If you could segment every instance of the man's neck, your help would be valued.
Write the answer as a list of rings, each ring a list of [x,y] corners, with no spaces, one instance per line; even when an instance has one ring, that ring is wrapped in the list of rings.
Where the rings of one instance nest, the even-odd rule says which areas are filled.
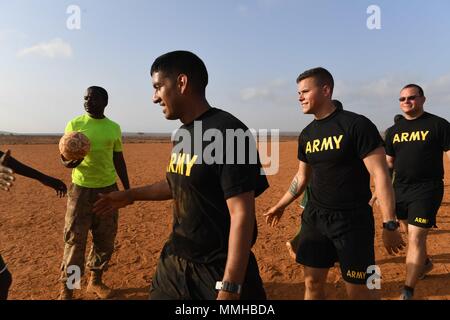
[[[404,115],[405,119],[410,120],[414,120],[420,117],[424,114],[425,111],[422,109],[421,111],[414,115],[409,115],[405,113]]]
[[[207,101],[207,100],[203,98],[204,99],[199,99],[193,100],[185,110],[185,112],[181,118],[180,117],[180,121],[184,124],[188,124],[192,122],[199,117],[204,113],[210,109],[211,107]]]
[[[88,113],[88,115],[92,118],[97,119],[101,119],[105,118],[105,115],[104,114],[98,115],[96,115]]]
[[[317,111],[314,115],[315,120],[319,120],[327,118],[330,115],[337,109],[331,101],[329,101],[319,108],[318,107],[319,111]]]

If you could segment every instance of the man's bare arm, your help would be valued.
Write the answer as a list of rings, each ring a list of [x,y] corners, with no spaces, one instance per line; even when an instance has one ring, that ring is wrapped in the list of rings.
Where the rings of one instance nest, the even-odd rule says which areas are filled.
[[[100,199],[95,202],[93,212],[100,214],[105,214],[134,203],[136,201],[163,201],[172,199],[172,194],[167,179],[153,184],[146,186],[129,189],[128,190],[112,192],[107,194],[100,194]]]
[[[244,281],[249,257],[255,224],[255,204],[254,191],[241,194],[226,200],[230,215],[231,220],[228,247],[228,253],[226,265],[223,278],[223,281],[231,282],[237,284],[242,285]],[[238,299],[239,295],[226,292],[220,291],[218,295],[218,299]]]
[[[391,180],[389,175],[387,162],[386,161],[386,155],[383,147],[379,147],[367,155],[363,160],[366,167],[372,177],[375,184],[377,199],[383,218],[383,222],[392,221],[396,221],[395,209],[394,193]],[[398,230],[390,231],[383,229],[383,239],[386,249],[390,254],[395,253],[402,249],[405,245]]]
[[[128,176],[127,169],[124,157],[122,152],[113,152],[113,160],[114,166],[125,190],[126,189],[130,189],[129,179]]]
[[[395,158],[391,156],[387,155],[386,154],[386,159],[387,165],[389,169],[393,169],[394,167]]]
[[[61,197],[65,196],[67,192],[67,187],[63,181],[59,179],[49,176],[27,165],[12,157],[7,153],[3,154],[0,150],[0,155],[4,154],[2,157],[3,161],[3,165],[6,166],[14,171],[14,173],[22,176],[36,180],[49,187],[54,189],[57,195]]]
[[[290,186],[288,190],[278,202],[275,206],[268,210],[264,215],[268,224],[272,226],[276,225],[279,221],[284,212],[285,208],[301,195],[304,191],[309,182],[311,172],[311,168],[307,163],[300,161],[298,170],[292,181]]]
[[[394,193],[391,180],[389,176],[387,156],[385,154],[384,149],[380,147],[368,154],[363,160],[366,167],[374,181],[377,198],[383,217],[383,221],[395,220],[395,210]]]

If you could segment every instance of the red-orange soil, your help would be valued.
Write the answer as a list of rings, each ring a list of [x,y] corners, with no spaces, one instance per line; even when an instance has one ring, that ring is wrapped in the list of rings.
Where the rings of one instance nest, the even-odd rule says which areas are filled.
[[[14,282],[10,291],[10,299],[56,299],[58,295],[60,267],[63,250],[63,233],[66,199],[57,198],[54,191],[33,180],[18,176],[11,193],[1,192],[0,213],[0,251],[13,274]],[[171,230],[171,201],[161,202],[141,202],[121,210],[119,230],[116,242],[116,249],[104,278],[107,284],[116,289],[116,299],[147,299],[149,285],[156,266],[160,251]],[[271,186],[257,201],[257,216],[259,235],[254,250],[269,299],[303,299],[304,291],[303,268],[292,260],[287,251],[285,244],[298,230],[300,209],[297,203],[291,205],[276,228],[267,227],[262,214],[283,195],[298,167],[296,141],[287,141],[280,144],[280,170],[278,174],[268,177]],[[449,299],[450,292],[450,162],[445,158],[446,175],[445,180],[445,196],[437,218],[438,229],[431,230],[428,241],[428,250],[435,265],[434,270],[416,286],[416,298],[421,299]],[[171,148],[170,143],[161,141],[141,143],[126,143],[123,148],[131,184],[135,186],[153,183],[164,178]],[[70,184],[70,171],[60,164],[57,144],[51,139],[43,144],[1,144],[1,151],[10,148],[13,156],[27,164]],[[382,287],[380,292],[383,299],[397,299],[405,278],[405,255],[389,256],[382,247],[380,212],[375,208],[376,224],[376,258],[382,272]],[[338,271],[335,267],[330,271],[327,288],[328,299],[346,299],[345,286]],[[91,299],[96,297],[85,292],[86,282],[84,278],[81,290],[76,290],[76,298]]]

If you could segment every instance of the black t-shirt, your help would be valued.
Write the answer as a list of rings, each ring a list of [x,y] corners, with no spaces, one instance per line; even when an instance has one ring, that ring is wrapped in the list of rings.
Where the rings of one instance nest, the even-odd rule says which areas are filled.
[[[394,186],[408,184],[420,184],[437,182],[442,181],[444,173],[443,166],[443,152],[450,150],[450,125],[448,121],[432,114],[425,112],[422,116],[413,120],[402,119],[386,131],[386,154],[395,158],[394,164],[395,176]]]
[[[311,202],[318,207],[334,210],[348,210],[367,205],[371,197],[370,184],[370,176],[364,164],[363,160],[370,152],[383,145],[383,141],[376,127],[370,120],[363,116],[349,111],[337,110],[325,119],[312,121],[301,133],[299,137],[298,159],[312,166],[311,189]]]
[[[173,231],[166,246],[171,253],[191,261],[199,263],[209,263],[215,261],[225,261],[227,256],[230,224],[230,214],[226,203],[227,199],[245,192],[254,191],[257,197],[269,186],[266,177],[261,174],[261,167],[254,139],[242,139],[243,144],[234,144],[230,146],[228,142],[234,139],[231,136],[227,137],[227,131],[239,129],[243,132],[248,129],[243,123],[229,113],[216,108],[211,108],[192,123],[181,126],[177,133],[180,138],[178,142],[174,143],[172,154],[167,171],[167,179],[171,188],[174,201],[174,207],[173,211],[174,219]],[[256,240],[256,221],[253,237],[253,244]],[[233,159],[231,164],[226,159]]]

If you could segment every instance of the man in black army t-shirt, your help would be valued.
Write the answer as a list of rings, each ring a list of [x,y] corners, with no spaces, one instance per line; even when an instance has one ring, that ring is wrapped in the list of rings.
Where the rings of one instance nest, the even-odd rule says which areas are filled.
[[[444,191],[443,180],[443,151],[450,159],[450,125],[448,121],[429,113],[425,112],[423,106],[426,100],[422,88],[415,84],[409,84],[400,91],[400,107],[404,114],[402,119],[386,131],[386,150],[388,166],[395,170],[394,188],[396,199],[396,213],[399,220],[408,234],[408,246],[406,260],[406,282],[399,299],[411,299],[418,279],[423,278],[433,267],[431,260],[427,257],[426,242],[428,231],[436,223],[436,215],[441,203]]]
[[[334,83],[332,75],[324,68],[316,68],[304,72],[297,79],[299,98],[304,114],[313,114],[315,118],[300,134],[298,151],[299,169],[291,184],[290,188],[277,204],[266,213],[267,222],[273,226],[278,222],[287,206],[302,193],[311,178],[311,196],[302,215],[302,224],[296,257],[296,261],[304,266],[305,284],[305,299],[324,299],[326,295],[324,289],[328,271],[336,262],[340,263],[341,272],[346,284],[346,288],[350,299],[375,299],[378,295],[366,285],[368,278],[377,268],[368,268],[375,264],[374,249],[374,220],[371,208],[368,204],[371,197],[370,184],[371,175],[376,187],[384,222],[390,225],[395,224],[394,195],[386,164],[382,138],[374,124],[363,116],[344,110],[337,110],[331,101]],[[383,238],[385,246],[389,253],[398,252],[404,245],[398,230],[383,229]]]
[[[172,120],[179,119],[183,124],[175,136],[180,138],[173,148],[165,180],[152,185],[121,192],[114,192],[102,197],[96,204],[94,211],[104,214],[113,208],[119,208],[140,200],[174,200],[174,220],[172,233],[163,248],[150,290],[150,299],[176,299],[180,300],[217,299],[266,299],[255,257],[250,249],[256,239],[255,200],[268,186],[266,177],[262,175],[254,140],[249,138],[242,148],[235,147],[226,133],[239,129],[243,132],[248,129],[242,122],[227,112],[211,107],[205,98],[205,90],[208,80],[207,70],[203,62],[195,54],[184,51],[175,51],[163,55],[156,59],[151,68],[151,73],[154,90],[153,102],[161,105],[166,119]],[[250,153],[256,157],[251,162]],[[219,141],[223,142],[223,148],[219,147]]]

